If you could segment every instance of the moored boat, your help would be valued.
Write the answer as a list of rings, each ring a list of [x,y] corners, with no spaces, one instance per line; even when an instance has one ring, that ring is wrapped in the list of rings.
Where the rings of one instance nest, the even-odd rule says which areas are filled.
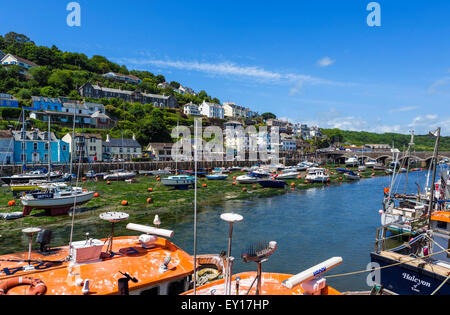
[[[287,184],[284,180],[269,179],[267,180],[260,180],[259,179],[258,184],[265,188],[285,188]]]
[[[344,177],[347,179],[352,180],[360,180],[361,178],[362,177],[358,174],[352,171],[347,171],[349,172],[344,173]]]
[[[308,182],[313,183],[324,183],[329,181],[329,176],[325,171],[325,170],[326,169],[313,167],[314,168],[309,168],[308,171],[306,178],[305,178]]]
[[[214,174],[206,175],[206,178],[209,180],[225,180],[229,177],[228,176],[227,174],[218,173]]]
[[[170,176],[166,178],[161,179],[161,183],[165,186],[178,188],[181,189],[187,189],[190,185],[194,185],[195,181],[195,177],[186,175],[177,175],[173,176]]]

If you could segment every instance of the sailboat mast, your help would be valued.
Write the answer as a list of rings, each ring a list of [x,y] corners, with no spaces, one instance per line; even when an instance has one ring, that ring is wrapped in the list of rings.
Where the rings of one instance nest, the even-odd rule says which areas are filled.
[[[22,168],[22,173],[26,172],[25,171],[26,163],[26,153],[24,156],[24,149],[26,133],[25,120],[25,116],[24,109],[22,106],[22,128],[21,137],[22,141],[21,146],[21,150]]]
[[[194,184],[194,242],[193,246],[194,254],[194,295],[196,295],[196,285],[197,263],[197,166],[198,154],[197,156],[198,148],[198,121],[196,118],[194,121],[194,142],[195,146],[194,151],[194,171],[195,169],[194,177],[195,175]]]
[[[431,185],[429,209],[429,227],[431,227],[431,216],[433,211],[434,201],[435,186],[437,167],[437,162],[439,150],[440,133],[441,129],[440,126],[437,130],[437,135],[434,153],[432,161],[433,165],[433,173]]]
[[[51,128],[51,124],[50,119],[51,121],[51,117],[52,116],[48,115],[48,142],[47,140],[48,146],[47,154],[48,156],[48,170],[47,175],[48,181],[50,181],[51,163]]]
[[[408,178],[409,173],[410,159],[411,154],[411,149],[414,144],[414,129],[411,134],[411,140],[408,147],[407,156],[407,163],[406,167],[407,171],[406,170],[405,186],[405,190],[404,192],[406,196],[407,192]]]

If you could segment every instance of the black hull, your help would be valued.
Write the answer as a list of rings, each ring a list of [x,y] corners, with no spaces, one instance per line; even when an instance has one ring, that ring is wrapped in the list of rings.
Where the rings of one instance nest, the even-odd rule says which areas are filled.
[[[390,267],[378,271],[380,274],[380,283],[376,283],[381,285],[386,289],[400,295],[430,295],[445,281],[446,277],[436,273],[426,270],[422,268],[406,264],[403,264]],[[388,258],[375,253],[371,253],[371,262],[377,264],[382,267],[398,263],[399,261]],[[449,281],[434,295],[450,295],[450,281]]]

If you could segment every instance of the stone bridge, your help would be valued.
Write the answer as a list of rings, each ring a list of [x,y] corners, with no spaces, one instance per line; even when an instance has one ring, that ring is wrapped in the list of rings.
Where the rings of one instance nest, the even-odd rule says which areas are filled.
[[[370,159],[374,159],[381,163],[385,163],[393,160],[393,156],[392,152],[388,151],[365,152],[363,153],[359,152],[339,151],[330,151],[326,152],[321,153],[322,158],[326,158],[328,160],[332,160],[336,163],[343,164],[347,158],[357,156],[360,161],[363,157],[365,160]],[[424,167],[429,165],[433,157],[433,152],[411,152],[409,158],[411,162],[416,162],[419,166]],[[450,162],[450,152],[440,152],[438,156],[438,162],[444,159],[448,159]],[[404,152],[400,152],[399,155],[399,161],[402,165],[403,161],[407,162],[408,158]]]

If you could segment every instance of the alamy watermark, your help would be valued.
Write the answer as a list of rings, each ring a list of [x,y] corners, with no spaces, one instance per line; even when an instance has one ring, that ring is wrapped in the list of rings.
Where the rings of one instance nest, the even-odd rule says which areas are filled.
[[[367,11],[371,11],[367,17],[367,25],[371,27],[375,26],[380,27],[381,25],[381,7],[379,3],[377,2],[370,2],[367,6]]]
[[[178,141],[172,147],[171,156],[174,161],[192,161],[196,158],[203,161],[257,161],[279,163],[280,142],[279,127],[272,127],[269,133],[264,125],[257,130],[255,126],[249,126],[245,129],[240,125],[235,126],[227,126],[225,130],[217,126],[211,126],[204,128],[194,128],[194,133],[192,136],[191,128],[184,126],[178,126],[172,130],[172,138]],[[202,126],[201,119],[196,119],[196,125]]]
[[[71,12],[67,15],[66,22],[69,27],[73,27],[75,26],[80,27],[81,25],[81,7],[79,3],[77,2],[71,2],[67,4],[66,10]]]

